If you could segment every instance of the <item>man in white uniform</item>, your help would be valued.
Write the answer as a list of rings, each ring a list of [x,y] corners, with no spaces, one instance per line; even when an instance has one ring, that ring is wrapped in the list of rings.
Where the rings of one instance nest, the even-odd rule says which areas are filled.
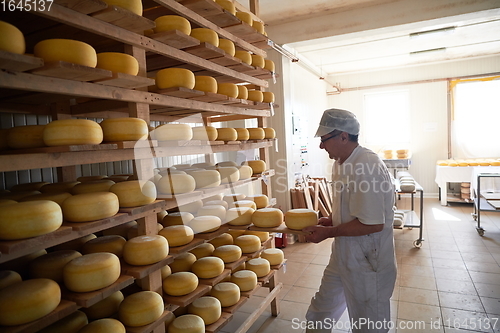
[[[321,138],[320,148],[325,149],[331,159],[335,160],[332,173],[333,199],[333,211],[331,216],[320,218],[318,225],[305,228],[310,233],[305,240],[317,243],[325,239],[334,237],[330,261],[325,270],[319,290],[312,299],[306,315],[307,323],[307,332],[330,332],[333,327],[345,329],[347,325],[355,332],[387,332],[392,326],[390,315],[390,302],[396,279],[396,266],[394,250],[393,225],[394,190],[390,175],[385,165],[375,152],[358,145],[359,123],[354,114],[348,111],[336,109],[329,109],[324,112],[316,136]],[[347,307],[349,316],[349,323],[338,322]]]

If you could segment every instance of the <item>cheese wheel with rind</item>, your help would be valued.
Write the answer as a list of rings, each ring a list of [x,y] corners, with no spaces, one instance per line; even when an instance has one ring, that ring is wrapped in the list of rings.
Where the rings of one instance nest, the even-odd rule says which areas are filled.
[[[174,296],[181,296],[186,295],[194,291],[198,286],[198,277],[194,273],[190,272],[176,272],[166,277],[163,281],[163,290],[167,295]]]
[[[267,195],[261,194],[257,194],[255,195],[251,195],[245,198],[248,200],[250,200],[254,201],[258,209],[266,208],[269,204],[269,199]]]
[[[237,85],[233,83],[218,83],[217,88],[217,93],[220,94],[233,98],[235,98],[237,97],[239,92],[238,89]]]
[[[142,16],[143,12],[142,0],[104,0],[108,5],[112,5],[120,7],[130,11],[131,12],[137,15]]]
[[[62,209],[65,220],[72,222],[88,222],[108,218],[117,214],[119,209],[119,203],[118,198],[114,193],[108,192],[96,192],[92,193],[88,193],[75,195],[65,200],[62,205]]]
[[[266,103],[274,103],[275,101],[275,96],[273,92],[263,92],[263,102]]]
[[[248,129],[244,128],[235,128],[235,129],[237,132],[237,140],[240,141],[245,141],[249,140],[250,136]]]
[[[100,144],[103,140],[103,134],[101,126],[96,122],[84,119],[64,119],[60,120],[55,120],[46,125],[43,132],[43,140],[46,146],[80,145],[93,145]]]
[[[252,26],[258,33],[265,34],[265,30],[264,23],[253,19]]]
[[[265,133],[263,128],[247,128],[249,135],[250,140],[261,140],[265,138]]]
[[[232,282],[238,285],[238,286],[242,292],[253,290],[257,285],[257,281],[258,279],[256,273],[250,270],[242,270],[232,273],[231,278],[231,282]]]
[[[208,257],[204,257],[196,260],[193,264],[191,268],[192,272],[198,276],[198,278],[205,279],[209,279],[218,276],[223,273],[224,269],[224,261],[218,257],[210,256]]]
[[[43,132],[46,125],[28,125],[24,126],[17,126],[10,129],[7,134],[7,144],[9,148],[16,149],[38,148],[46,146],[43,140]]]
[[[238,167],[240,174],[240,180],[250,179],[251,178],[253,174],[253,170],[250,166],[246,165],[243,165]]]
[[[155,33],[174,30],[178,30],[187,35],[190,35],[192,29],[189,20],[188,20],[182,16],[178,15],[165,15],[163,16],[157,17],[154,21],[156,25],[153,29]]]
[[[264,96],[262,91],[256,90],[249,90],[248,93],[248,100],[258,102],[263,102]]]
[[[0,20],[0,50],[1,50],[17,54],[24,54],[26,49],[26,45],[24,36],[22,32],[15,26],[9,23]]]
[[[212,255],[221,258],[224,262],[225,263],[229,263],[234,262],[241,258],[242,254],[242,251],[240,247],[236,245],[225,245],[217,247],[214,251]]]
[[[222,223],[220,217],[212,215],[206,215],[202,216],[198,216],[193,219],[189,222],[189,226],[193,229],[194,234],[201,233],[206,233],[213,232],[219,229]],[[225,214],[225,210],[223,210],[224,216]],[[224,208],[221,206],[217,206],[219,207]]]
[[[264,68],[265,64],[264,58],[262,56],[255,54],[253,54],[251,55],[252,59],[251,65],[255,67],[262,68]]]
[[[252,223],[252,216],[255,211],[253,208],[249,207],[234,207],[229,209],[228,209],[226,213],[226,221],[231,225],[237,226],[244,225],[248,225]]]
[[[240,177],[239,171],[237,167],[236,166],[232,166],[226,167],[217,166],[216,169],[220,174],[221,182],[221,184],[235,183],[235,182],[239,181]]]
[[[242,235],[234,239],[234,244],[240,247],[242,251],[242,253],[246,254],[247,253],[253,253],[259,251],[261,247],[261,242],[258,236],[252,235]]]
[[[175,225],[188,225],[190,221],[194,218],[194,215],[188,212],[174,212],[169,214],[164,217],[161,223],[164,227]]]
[[[157,126],[151,133],[152,138],[159,141],[188,141],[192,139],[193,133],[190,125],[186,124],[173,124],[170,123]]]
[[[265,58],[265,62],[264,69],[266,69],[272,72],[275,72],[275,64],[272,60],[266,59]]]
[[[301,209],[294,209],[288,210],[285,214],[285,223],[288,228],[294,230],[301,230],[306,227],[316,225],[318,224],[318,216],[316,212],[310,209],[305,209],[299,208]]]
[[[261,258],[267,259],[272,266],[281,264],[284,260],[284,254],[282,250],[277,248],[268,248],[270,249],[265,249],[261,254]]]
[[[239,200],[234,202],[231,206],[232,208],[237,207],[248,207],[254,209],[254,210],[257,209],[256,206],[255,202],[251,200],[246,200],[247,199],[243,200]]]
[[[239,59],[244,63],[251,66],[252,60],[251,54],[247,51],[241,50],[236,50],[234,56],[235,57]]]
[[[72,260],[82,256],[80,252],[73,250],[58,250],[40,256],[29,262],[28,267],[29,274],[30,278],[45,278],[50,279],[60,284],[63,283],[63,272],[64,266]]]
[[[169,252],[169,244],[165,237],[158,235],[142,235],[130,239],[123,245],[123,258],[128,264],[140,266],[143,265],[149,265],[160,261],[166,258]]]
[[[205,42],[211,44],[216,47],[218,47],[219,43],[219,37],[217,33],[213,30],[208,28],[195,28],[191,30],[190,36],[191,36],[197,39],[201,42]]]
[[[220,200],[216,200],[204,201],[204,205],[206,206],[215,205],[223,206],[226,210],[228,209],[228,205],[227,202],[221,199]]]
[[[156,186],[153,182],[149,181],[132,180],[130,181],[125,181],[117,183],[110,187],[109,191],[117,195],[119,202],[120,207],[132,207],[143,206],[152,203],[156,200],[157,194]]]
[[[15,283],[21,282],[22,278],[20,274],[15,271],[11,270],[0,270],[0,290],[9,286]]]
[[[136,58],[131,55],[123,53],[117,52],[103,52],[97,54],[97,63],[96,68],[104,69],[116,73],[122,73],[134,76],[138,75],[139,69],[139,64]]]
[[[202,76],[196,75],[195,78],[195,85],[193,89],[195,90],[212,93],[217,93],[217,82],[215,78],[210,76]]]
[[[71,194],[75,195],[80,194],[98,192],[109,192],[109,190],[115,183],[115,182],[109,179],[101,179],[99,180],[86,181],[76,185],[71,188]]]
[[[195,170],[197,171],[190,172],[190,175],[194,178],[196,185],[196,189],[204,188],[218,187],[221,183],[221,178],[220,173],[215,170]]]
[[[214,247],[217,248],[220,246],[226,245],[233,244],[233,237],[228,233],[224,233],[210,240],[209,243],[213,244]]]
[[[255,258],[248,260],[246,263],[246,269],[252,271],[256,274],[258,278],[263,277],[270,273],[270,264],[268,260],[264,258]]]
[[[191,253],[195,255],[197,259],[204,258],[202,257],[207,257],[212,255],[215,249],[214,245],[210,243],[207,242],[207,243],[200,244],[200,245],[193,249],[189,251]]]
[[[192,139],[194,140],[211,141],[215,141],[217,138],[217,130],[215,127],[211,126],[202,126],[198,127],[192,127],[193,135]]]
[[[221,317],[222,311],[221,305],[220,301],[216,298],[211,296],[203,296],[193,301],[188,307],[188,312],[200,316],[203,320],[206,326],[215,323]]]
[[[156,86],[160,89],[164,89],[180,87],[191,89],[195,88],[195,76],[193,72],[187,69],[181,68],[167,68],[161,70],[157,72],[156,77]]]
[[[77,332],[80,333],[111,333],[109,332],[118,333],[126,333],[126,329],[124,325],[119,320],[112,318],[103,318],[94,321],[86,325]]]
[[[168,328],[168,333],[205,333],[205,324],[202,318],[196,315],[190,314],[185,314],[174,319]]]
[[[269,238],[269,232],[263,231],[245,230],[244,235],[254,235],[258,237],[262,243],[268,240]]]
[[[237,98],[240,99],[248,99],[248,88],[242,85],[238,85],[238,94]]]
[[[184,252],[179,254],[174,258],[173,262],[169,264],[172,273],[181,272],[186,272],[191,271],[191,268],[193,264],[197,259],[195,255],[193,253],[189,252]]]
[[[274,129],[275,128],[267,127],[265,128],[264,129],[265,135],[265,139],[274,139],[276,137],[276,133]]]
[[[253,22],[253,19],[250,13],[242,11],[237,11],[235,15],[237,17],[243,22],[247,23],[248,25],[252,26]]]
[[[236,304],[240,299],[240,289],[236,283],[230,282],[220,282],[213,287],[210,292],[210,295],[217,298],[220,302],[222,307],[229,307]]]
[[[256,174],[260,174],[266,171],[267,167],[266,162],[262,160],[249,160],[245,162],[244,163],[252,168],[254,176]]]
[[[131,141],[146,140],[148,137],[149,131],[147,123],[143,119],[131,117],[126,117],[122,118],[111,118],[103,120],[100,124],[103,132],[103,142],[124,141]]]
[[[252,217],[252,222],[255,226],[265,228],[271,228],[280,226],[283,222],[284,217],[283,213],[280,209],[274,208],[263,208],[255,211]]]
[[[227,11],[233,15],[236,15],[236,8],[234,4],[231,0],[215,0],[216,3],[220,5],[223,9]]]
[[[196,184],[195,180],[191,175],[185,174],[172,174],[163,176],[158,182],[157,185],[159,192],[166,194],[179,194],[192,192],[196,189]]]
[[[164,311],[164,304],[162,296],[158,293],[153,291],[141,291],[127,296],[121,303],[118,312],[118,318],[125,326],[135,327],[147,325],[155,321],[160,318]]]
[[[219,43],[218,47],[223,50],[230,56],[234,57],[236,51],[235,46],[233,42],[227,39],[223,39],[219,38]]]
[[[218,135],[217,137],[217,141],[236,141],[238,137],[237,131],[233,128],[217,128]]]
[[[34,46],[34,53],[35,57],[42,58],[46,64],[52,62],[62,61],[79,65],[91,67],[95,68],[97,63],[97,55],[95,49],[90,45],[81,41],[69,39],[47,39],[39,42]]]
[[[26,201],[47,200],[56,202],[57,204],[61,206],[64,201],[68,198],[71,197],[71,194],[66,192],[61,192],[63,193],[42,193],[33,195],[20,199],[20,202]]]
[[[136,224],[127,229],[126,239],[131,239],[140,235],[139,232],[139,228],[137,222]],[[163,229],[163,226],[159,223],[157,223],[157,230],[158,232]]]
[[[175,225],[166,227],[159,231],[159,235],[160,235],[166,238],[170,247],[173,247],[185,245],[191,242],[194,238],[194,233],[192,229],[188,226],[182,225]]]

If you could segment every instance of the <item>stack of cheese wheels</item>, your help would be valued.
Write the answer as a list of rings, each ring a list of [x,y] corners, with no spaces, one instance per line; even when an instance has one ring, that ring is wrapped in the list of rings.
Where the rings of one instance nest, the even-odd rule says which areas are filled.
[[[46,146],[43,140],[43,132],[45,128],[45,125],[28,125],[24,126],[19,126],[11,128],[7,133],[7,147],[14,149],[37,148]]]
[[[195,255],[196,259],[201,259],[199,258],[207,257],[212,255],[215,249],[214,245],[210,243],[206,242],[208,243],[203,243],[191,250],[189,252]]]
[[[128,264],[135,265],[149,265],[160,261],[166,258],[169,252],[169,245],[167,239],[160,235],[142,235],[130,239],[126,242],[123,248],[123,258]]]
[[[43,279],[33,279],[24,281],[11,285],[7,288],[0,290],[0,325],[7,326],[12,326],[25,324],[39,319],[52,312],[59,304],[61,300],[61,291],[59,285],[53,280],[41,278]]]
[[[252,59],[251,55],[248,51],[242,50],[236,50],[235,53],[234,57],[238,58],[239,59],[244,63],[248,65],[251,65]]]
[[[221,258],[213,256],[205,257],[196,260],[192,265],[191,270],[198,278],[207,279],[213,278],[222,274],[224,270],[224,262]]]
[[[268,260],[264,258],[255,258],[248,260],[246,263],[246,269],[252,271],[256,273],[257,277],[262,277],[267,275],[270,271],[270,264]]]
[[[393,153],[395,152],[392,150],[384,150],[383,153],[384,155],[384,159],[393,159],[394,157]]]
[[[247,200],[251,200],[255,202],[257,209],[266,208],[269,204],[269,200],[267,195],[261,194],[255,194],[257,195],[253,195],[246,197]]]
[[[175,272],[168,276],[163,280],[163,290],[167,295],[174,296],[181,296],[186,295],[196,290],[198,286],[198,277],[194,273],[190,272]]]
[[[238,135],[236,129],[232,128],[217,128],[218,135],[217,136],[217,141],[236,141],[238,137]]]
[[[191,175],[194,179],[196,184],[196,188],[205,188],[216,187],[220,185],[221,183],[221,178],[220,173],[215,170],[197,170],[189,173],[191,174]]]
[[[55,202],[47,200],[37,200],[10,204],[2,206],[0,210],[0,240],[14,240],[34,237],[46,234],[55,231],[62,225],[63,217],[61,207]]]
[[[164,227],[175,225],[187,225],[194,217],[194,215],[188,212],[174,212],[169,214],[164,217],[161,223]]]
[[[237,98],[240,99],[248,99],[248,89],[247,87],[242,85],[238,85],[238,94]]]
[[[193,89],[195,86],[195,76],[193,72],[187,69],[179,68],[167,68],[161,70],[157,72],[155,81],[156,85],[159,89],[178,88],[182,88]]]
[[[114,193],[108,192],[96,192],[92,193],[88,193],[75,195],[65,200],[62,205],[62,209],[65,220],[72,222],[88,222],[108,218],[118,213],[119,207],[119,202],[118,198]]]
[[[137,0],[104,0],[108,5],[112,5],[123,8],[137,15],[142,16],[143,11],[142,2],[143,1]]]
[[[91,306],[86,308],[82,308],[82,310],[87,316],[90,320],[94,320],[109,317],[114,315],[118,310],[121,303],[124,299],[124,295],[121,291],[117,291],[112,294]]]
[[[267,228],[271,228],[280,226],[283,222],[283,213],[280,209],[274,208],[262,208],[255,211],[252,216],[252,223],[257,227]],[[317,223],[317,218],[316,221]]]
[[[267,168],[266,162],[262,160],[249,160],[245,162],[244,163],[251,167],[253,171],[253,175],[260,174],[262,174]]]
[[[170,140],[176,141],[191,140],[193,135],[191,127],[187,124],[175,124],[167,123],[169,124],[164,124],[157,127],[151,132],[151,137],[159,141],[172,141]]]
[[[107,287],[116,282],[120,275],[120,262],[118,257],[111,253],[100,252],[83,255],[72,260],[63,267],[63,277],[64,285],[70,290],[76,292],[88,292]]]
[[[77,310],[52,324],[36,332],[43,333],[58,333],[73,332],[77,332],[81,329],[88,324],[88,320],[87,316],[83,311]]]
[[[118,312],[118,317],[121,322],[127,326],[135,327],[147,325],[155,321],[160,318],[164,311],[164,305],[162,296],[156,292],[150,291],[141,291],[127,296],[120,304]]]
[[[220,318],[222,313],[222,309],[220,301],[216,298],[211,296],[204,296],[197,299],[188,306],[188,313],[193,314],[200,316],[204,321],[205,325],[209,325],[215,323]]]
[[[195,90],[212,93],[217,93],[217,82],[215,78],[210,76],[200,76],[196,75],[195,78],[195,86],[193,89]]]
[[[398,149],[400,150],[396,150],[398,160],[399,159],[405,159],[409,158],[409,150],[407,149]]]
[[[194,333],[205,333],[205,324],[202,318],[196,315],[192,314],[185,314],[176,318],[172,322],[168,327],[168,333],[187,333],[185,332]]]
[[[252,223],[252,215],[253,215],[255,211],[253,208],[249,207],[235,207],[228,209],[226,213],[226,220],[229,224],[234,226],[243,225],[248,225]]]
[[[202,126],[198,127],[193,127],[192,129],[193,135],[192,139],[195,140],[211,141],[215,141],[217,138],[217,130],[215,127],[211,126]]]
[[[195,234],[200,233],[206,233],[213,232],[219,229],[222,223],[220,217],[212,215],[206,215],[204,216],[198,216],[193,218],[189,223],[189,225]],[[217,206],[219,207],[224,208],[221,206]],[[225,209],[224,212],[225,215]]]
[[[139,70],[139,64],[136,58],[131,55],[123,53],[117,52],[103,52],[97,54],[97,63],[96,68],[104,69],[116,73],[122,73],[134,76],[138,74]]]
[[[0,270],[0,290],[5,288],[15,283],[21,282],[22,278],[20,274],[14,271],[10,270]]]
[[[61,206],[64,201],[69,197],[71,196],[71,194],[66,192],[61,192],[63,193],[42,193],[33,195],[20,199],[20,201],[26,201],[43,200],[47,200],[56,202],[57,204]]]
[[[263,258],[269,261],[270,265],[272,265],[272,266],[281,264],[284,260],[284,254],[282,250],[277,248],[268,248],[270,249],[265,249],[261,254],[261,258]]]
[[[47,278],[57,282],[58,283],[63,283],[63,269],[65,265],[74,259],[82,256],[80,252],[73,250],[60,250],[58,251],[54,251],[40,256],[29,262],[28,266],[29,274],[30,278]]]
[[[259,90],[249,90],[248,93],[248,100],[256,102],[263,102],[263,98],[264,98],[263,92]]]
[[[232,273],[231,278],[231,282],[236,284],[242,292],[248,291],[252,290],[257,286],[258,278],[255,272],[248,270],[244,269],[246,270],[242,270]]]
[[[115,182],[109,179],[101,179],[99,180],[86,181],[75,185],[71,190],[72,195],[80,194],[98,192],[109,192],[109,190],[115,183]]]
[[[55,120],[46,125],[43,134],[43,140],[46,146],[85,145],[100,144],[103,140],[103,134],[101,126],[96,122],[84,119],[64,119],[60,120]]]
[[[96,67],[97,61],[97,55],[95,49],[88,44],[83,42],[69,39],[49,39],[38,42],[34,47],[34,55],[44,60],[45,64],[52,62],[62,61],[84,66],[92,67]]]
[[[274,129],[275,128],[267,127],[265,128],[264,129],[265,135],[265,139],[274,139],[276,137],[276,133]]]
[[[275,97],[273,92],[263,92],[263,102],[266,103],[274,103],[275,101]]]
[[[396,210],[394,213],[394,219],[393,226],[396,227],[401,227],[403,223],[405,215],[406,214],[402,211],[400,211]]]
[[[208,28],[196,28],[191,30],[191,36],[201,41],[199,42],[212,44],[213,46],[218,47],[219,43],[219,39],[218,35],[215,31]]]
[[[195,180],[191,175],[185,174],[170,174],[162,177],[157,183],[158,191],[165,194],[179,194],[192,192],[196,189],[196,184]]]
[[[225,184],[237,182],[240,178],[240,176],[238,168],[234,166],[225,167],[221,167],[219,166],[215,169],[220,173],[221,183],[221,184]]]
[[[107,142],[120,141],[132,141],[143,140],[147,139],[149,131],[147,123],[143,119],[131,117],[126,117],[124,118],[111,118],[103,120],[100,124],[103,132],[103,141]]]
[[[250,140],[261,140],[265,138],[265,133],[263,128],[248,128],[246,129],[250,132],[249,133]]]
[[[191,271],[191,268],[194,263],[197,259],[195,255],[193,253],[187,252],[183,252],[176,256],[172,263],[169,264],[172,273],[180,272],[184,272]]]
[[[155,33],[158,33],[168,31],[176,30],[181,32],[187,35],[190,35],[192,29],[189,20],[181,16],[177,15],[165,15],[159,17],[154,20],[156,25],[153,29]]]
[[[264,69],[266,69],[270,71],[271,72],[275,72],[275,64],[272,60],[266,59],[265,60],[265,64]]]
[[[232,57],[234,57],[236,51],[235,46],[233,42],[227,39],[223,39],[219,38],[219,48],[225,51],[226,54]]]
[[[150,181],[130,180],[132,181],[124,181],[111,186],[110,191],[111,192],[116,194],[119,200],[119,207],[134,207],[146,205],[152,203],[156,200],[157,194],[156,187],[154,183]]]
[[[239,246],[231,244],[232,245],[223,245],[218,247],[214,250],[213,255],[222,259],[224,263],[229,263],[234,262],[241,258],[242,252],[241,248]]]
[[[210,240],[209,243],[213,244],[214,247],[217,248],[224,245],[228,245],[233,244],[233,236],[228,233],[224,233]]]
[[[237,97],[239,92],[238,89],[237,85],[233,83],[218,83],[217,92],[219,94],[221,94],[232,98],[236,98]]]
[[[251,178],[253,174],[253,170],[250,166],[246,165],[243,165],[238,167],[240,174],[240,180],[250,179]]]
[[[23,34],[18,28],[13,25],[3,21],[0,21],[0,50],[1,50],[17,54],[24,54],[26,49],[25,39]]]
[[[222,307],[229,307],[236,304],[240,299],[240,289],[236,283],[230,282],[220,282],[213,287],[210,292],[211,296],[216,297],[220,302]]]
[[[185,245],[191,242],[194,238],[194,233],[192,229],[188,226],[182,225],[175,225],[166,227],[159,231],[159,235],[160,235],[166,238],[170,247],[173,247]]]
[[[242,251],[242,253],[246,254],[249,253],[253,253],[259,251],[261,247],[261,243],[260,238],[254,235],[242,235],[234,239],[234,244],[240,247]]]
[[[112,318],[102,318],[89,323],[80,329],[77,333],[102,333],[106,332],[121,333],[126,333],[126,329],[122,322],[116,319]]]
[[[264,58],[262,56],[255,54],[253,54],[251,55],[252,59],[251,65],[255,67],[262,68],[264,68],[265,64]]]
[[[294,230],[301,230],[308,226],[317,225],[318,221],[318,215],[314,210],[302,208],[297,209],[291,209],[285,213],[285,223],[288,228]]]
[[[244,128],[235,128],[235,129],[237,132],[237,140],[240,141],[246,141],[250,139],[250,135],[248,129]]]
[[[235,201],[232,205],[232,207],[247,207],[251,208],[255,210],[256,209],[256,205],[254,201],[250,200],[237,200],[239,201]]]

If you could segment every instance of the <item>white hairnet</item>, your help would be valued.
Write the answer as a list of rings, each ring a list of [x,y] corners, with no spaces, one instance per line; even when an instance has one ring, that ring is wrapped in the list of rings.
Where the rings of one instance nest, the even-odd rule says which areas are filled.
[[[324,112],[322,117],[317,131],[315,137],[323,136],[335,130],[346,132],[353,135],[359,135],[360,125],[356,117],[352,112],[344,110],[338,109],[329,109]]]

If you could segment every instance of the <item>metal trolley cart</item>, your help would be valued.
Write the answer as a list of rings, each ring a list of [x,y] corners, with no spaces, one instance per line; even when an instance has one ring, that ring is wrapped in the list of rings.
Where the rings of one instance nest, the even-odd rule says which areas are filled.
[[[396,178],[395,183],[396,195],[411,193],[411,210],[403,210],[405,213],[405,219],[402,226],[410,228],[419,228],[419,239],[415,240],[413,244],[416,248],[420,248],[424,240],[423,237],[423,189],[421,185],[415,182],[415,190],[411,192],[405,192],[401,190],[400,183]],[[414,210],[414,195],[419,191],[419,201],[420,205],[419,210],[419,217]]]
[[[484,235],[485,231],[481,226],[480,222],[481,216],[481,211],[500,212],[500,192],[490,191],[481,191],[481,178],[500,178],[500,173],[479,173],[477,176],[477,184],[471,194],[473,195],[473,202],[474,204],[472,216],[477,223],[476,229],[479,235],[482,236]]]

